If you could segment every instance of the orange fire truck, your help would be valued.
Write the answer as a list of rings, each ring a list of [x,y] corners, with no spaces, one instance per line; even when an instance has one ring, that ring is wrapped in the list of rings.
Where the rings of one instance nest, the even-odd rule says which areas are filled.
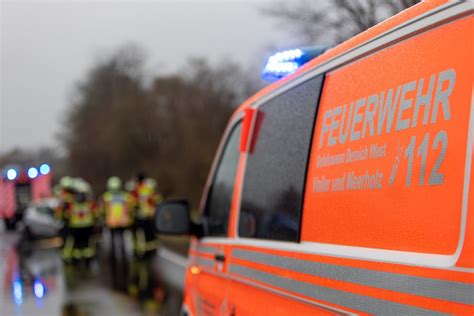
[[[23,214],[29,204],[39,202],[40,200],[51,196],[51,182],[52,178],[51,169],[48,164],[43,164],[38,167],[32,167],[24,168],[14,165],[7,166],[1,170],[0,185],[0,218],[3,218],[6,227],[9,231],[15,229],[17,223],[22,220]]]

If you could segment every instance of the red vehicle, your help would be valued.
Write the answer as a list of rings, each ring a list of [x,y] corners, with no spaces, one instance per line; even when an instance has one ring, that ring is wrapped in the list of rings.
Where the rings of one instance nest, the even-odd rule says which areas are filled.
[[[0,178],[0,218],[3,218],[5,225],[8,230],[13,230],[18,222],[21,221],[24,212],[30,203],[35,203],[44,198],[51,197],[51,180],[52,178],[50,165],[43,164],[38,167],[21,168],[17,166],[9,166],[3,169]]]

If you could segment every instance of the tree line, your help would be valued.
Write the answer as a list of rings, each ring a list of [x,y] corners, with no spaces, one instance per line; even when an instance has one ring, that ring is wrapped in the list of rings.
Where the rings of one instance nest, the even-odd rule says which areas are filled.
[[[83,80],[77,85],[71,106],[65,116],[60,139],[65,151],[65,168],[71,175],[84,177],[98,193],[102,192],[107,178],[113,175],[127,180],[141,170],[157,180],[159,188],[165,197],[187,197],[196,207],[218,143],[230,116],[236,106],[257,89],[257,85],[237,64],[230,61],[212,66],[204,59],[195,58],[188,61],[183,72],[145,80],[144,55],[140,49],[134,46],[126,46],[95,64]]]

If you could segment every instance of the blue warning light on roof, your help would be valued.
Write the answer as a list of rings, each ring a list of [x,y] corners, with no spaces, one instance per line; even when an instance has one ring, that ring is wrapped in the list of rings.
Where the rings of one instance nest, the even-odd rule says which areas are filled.
[[[35,179],[38,175],[38,169],[37,169],[34,167],[30,167],[27,172],[29,178],[31,179]]]
[[[7,179],[12,181],[16,179],[17,178],[19,174],[17,170],[13,168],[11,168],[6,171],[6,175]]]
[[[51,168],[48,164],[44,163],[45,164],[42,164],[39,168],[40,173],[43,175],[49,174],[51,170]]]
[[[293,73],[303,65],[309,61],[322,53],[327,50],[326,46],[322,47],[318,47],[297,49],[292,49],[278,52],[269,57],[263,71],[262,75],[263,79],[272,82],[278,80]]]

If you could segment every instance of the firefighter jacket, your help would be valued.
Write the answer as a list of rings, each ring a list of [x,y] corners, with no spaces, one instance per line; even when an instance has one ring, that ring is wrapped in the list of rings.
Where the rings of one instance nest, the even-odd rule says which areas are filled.
[[[122,191],[108,191],[103,194],[102,199],[103,210],[105,217],[105,223],[108,228],[122,228],[129,227],[132,223],[133,217],[131,212],[132,206],[132,198],[130,194]]]

